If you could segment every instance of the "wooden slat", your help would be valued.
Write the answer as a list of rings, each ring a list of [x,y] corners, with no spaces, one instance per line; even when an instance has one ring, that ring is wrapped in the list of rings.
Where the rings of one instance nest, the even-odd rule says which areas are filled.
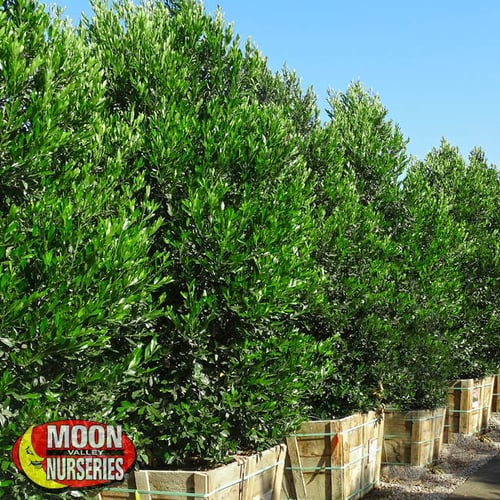
[[[492,376],[483,378],[483,383],[481,399],[481,408],[482,412],[481,414],[480,431],[482,432],[486,430],[491,417],[494,385],[496,377]]]
[[[329,429],[330,435],[330,452],[329,463],[332,469],[326,477],[329,478],[329,485],[332,498],[343,498],[344,486],[344,478],[345,474],[341,471],[337,472],[333,467],[342,467],[345,463],[345,459],[344,448],[345,444],[344,437],[341,433],[342,428],[341,421],[335,420],[330,422]]]
[[[149,477],[147,471],[136,471],[134,475],[135,477],[135,481],[137,490],[142,491],[149,491],[151,490],[149,482]],[[140,500],[151,500],[151,495],[144,493],[139,494]]]
[[[193,484],[195,493],[207,495],[212,489],[209,478],[209,475],[204,472],[194,472],[192,476]]]
[[[292,436],[286,439],[288,452],[292,470],[290,471],[293,480],[293,484],[295,491],[295,498],[298,500],[307,500],[307,492],[302,469],[302,462],[297,440],[299,438]]]
[[[277,455],[276,460],[278,464],[274,471],[272,483],[272,493],[271,500],[279,500],[281,497],[282,485],[284,473],[286,452],[286,445],[280,445]]]
[[[494,378],[494,386],[492,398],[492,411],[495,412],[499,412],[500,414],[500,373],[498,373]]]
[[[249,457],[251,458],[245,463],[244,474],[249,477],[243,481],[242,487],[242,491],[241,500],[253,500],[255,479],[257,477],[253,474],[256,469],[256,461],[254,457]]]
[[[147,478],[147,484],[141,482],[141,489],[152,491],[179,493],[195,493],[195,477],[195,472],[191,471],[172,471],[151,470],[147,471],[140,471],[136,472],[136,480],[139,486],[139,478],[145,475]],[[151,494],[151,500],[189,500],[191,498],[177,495],[159,495]],[[196,474],[204,476],[205,472],[197,473]]]

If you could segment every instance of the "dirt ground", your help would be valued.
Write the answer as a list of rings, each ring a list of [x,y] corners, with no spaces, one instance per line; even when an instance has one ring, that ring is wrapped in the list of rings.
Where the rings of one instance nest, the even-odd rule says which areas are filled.
[[[445,499],[476,470],[486,463],[500,451],[500,413],[496,413],[492,415],[487,432],[483,435],[465,437],[461,436],[452,444],[444,444],[439,462],[432,466],[422,467],[388,466],[382,467],[380,487],[368,494],[365,498],[370,499],[407,500],[438,500]]]

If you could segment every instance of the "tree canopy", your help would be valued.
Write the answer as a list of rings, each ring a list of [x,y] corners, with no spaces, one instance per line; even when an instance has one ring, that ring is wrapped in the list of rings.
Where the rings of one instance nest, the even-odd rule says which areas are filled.
[[[500,301],[499,172],[478,148],[466,159],[445,140],[422,160],[408,156],[405,136],[389,118],[380,98],[357,82],[330,94],[329,120],[322,124],[313,89],[303,90],[298,76],[286,68],[273,74],[264,56],[250,43],[243,43],[219,13],[210,17],[195,0],[134,2],[94,0],[94,14],[74,28],[35,0],[0,0],[0,432],[1,468],[0,495],[34,499],[36,494],[15,471],[9,455],[14,442],[30,425],[69,417],[122,423],[138,449],[137,467],[212,467],[237,452],[260,450],[283,439],[302,421],[313,417],[332,418],[390,403],[406,409],[440,406],[451,379],[491,374],[500,365],[499,307]]]

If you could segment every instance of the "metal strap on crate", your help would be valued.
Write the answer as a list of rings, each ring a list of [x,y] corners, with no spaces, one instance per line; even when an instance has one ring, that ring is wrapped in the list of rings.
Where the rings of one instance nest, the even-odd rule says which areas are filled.
[[[493,387],[493,383],[488,383],[480,385],[476,385],[469,387],[462,387],[452,386],[450,389],[453,391],[469,391],[484,388]]]
[[[484,405],[486,406],[481,406],[473,409],[467,410],[457,410],[459,409],[447,410],[451,413],[466,413],[479,412],[482,410],[489,409],[489,405]]]

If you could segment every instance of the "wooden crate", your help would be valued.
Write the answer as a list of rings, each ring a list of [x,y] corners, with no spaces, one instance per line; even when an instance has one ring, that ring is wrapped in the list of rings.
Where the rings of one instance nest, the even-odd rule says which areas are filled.
[[[264,452],[245,457],[227,465],[208,471],[159,471],[151,470],[135,471],[134,476],[135,483],[133,487],[113,486],[101,492],[100,500],[123,499],[136,499],[136,491],[140,500],[192,500],[192,498],[203,498],[207,500],[279,500],[282,483],[286,452],[286,446],[282,444]]]
[[[446,407],[430,410],[398,411],[390,408],[385,410],[384,437],[382,455],[382,465],[403,465],[424,466],[438,460],[442,445]]]
[[[500,371],[494,378],[494,388],[492,400],[492,411],[496,413],[500,413]]]
[[[305,422],[296,433],[287,439],[287,447],[288,451],[283,484],[282,499],[307,500],[353,500],[361,498],[374,487],[378,485],[380,479],[381,449],[383,434],[383,423],[373,411],[366,414],[357,414],[338,420]]]
[[[444,430],[444,442],[449,443],[457,434],[468,435],[472,435],[486,430],[491,414],[491,410],[493,390],[493,376],[479,379],[464,379],[458,380],[449,388],[448,395],[448,402]]]

